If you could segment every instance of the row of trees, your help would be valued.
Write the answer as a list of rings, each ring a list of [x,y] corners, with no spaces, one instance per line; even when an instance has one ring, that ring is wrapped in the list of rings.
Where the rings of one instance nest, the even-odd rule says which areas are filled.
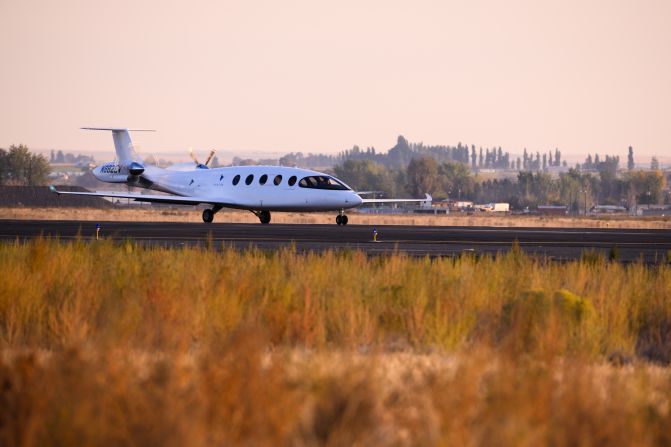
[[[49,162],[43,155],[30,153],[29,149],[24,145],[11,145],[8,150],[0,149],[0,185],[15,185],[28,186],[43,185],[47,183],[47,177],[50,172]]]
[[[79,164],[84,164],[95,163],[95,160],[93,156],[79,154],[75,155],[71,153],[65,153],[61,150],[56,151],[51,149],[49,160],[50,163],[56,163]]]
[[[544,204],[566,205],[575,210],[587,204],[605,204],[631,206],[669,202],[669,197],[663,195],[667,180],[660,171],[631,171],[621,176],[611,169],[603,170],[596,174],[572,169],[556,177],[544,172],[520,171],[516,178],[487,180],[481,180],[470,171],[467,165],[457,162],[439,162],[429,157],[419,157],[411,160],[406,169],[390,169],[378,163],[367,160],[347,160],[334,168],[334,174],[358,191],[380,191],[391,197],[413,196],[419,197],[428,192],[438,198],[468,199],[479,203],[498,202],[508,202],[515,208],[533,207]]]
[[[286,154],[279,159],[279,163],[284,166],[295,166],[309,168],[326,168],[342,164],[348,161],[367,161],[376,163],[388,169],[405,169],[413,159],[425,156],[432,158],[439,163],[448,162],[458,162],[470,167],[474,170],[488,168],[504,169],[515,168],[515,163],[508,152],[504,152],[501,147],[488,149],[480,147],[478,151],[474,145],[470,147],[459,142],[456,146],[440,145],[425,145],[421,143],[410,143],[404,136],[398,136],[396,144],[385,153],[377,152],[374,147],[361,148],[357,145],[336,155],[314,154],[310,153],[306,155],[300,152]],[[520,163],[519,158],[517,162],[518,168]]]
[[[562,159],[561,151],[557,148],[546,153],[530,152],[525,148],[522,156],[515,159],[500,147],[488,148],[478,148],[474,145],[470,146],[459,143],[455,146],[441,145],[425,145],[421,143],[410,143],[404,136],[399,136],[395,145],[386,152],[379,152],[373,147],[361,148],[357,145],[336,155],[293,152],[285,155],[276,160],[257,160],[234,158],[232,165],[271,164],[278,162],[283,166],[294,166],[306,168],[326,169],[343,164],[348,161],[364,161],[376,163],[387,169],[402,170],[408,167],[412,160],[423,157],[430,157],[440,164],[446,162],[460,162],[474,171],[485,169],[506,169],[520,171],[547,171],[554,167],[568,167],[567,161]],[[603,158],[596,154],[593,159],[590,153],[583,164],[577,164],[576,169],[599,171],[618,171],[620,157],[607,155]],[[630,145],[627,162],[627,168],[632,171],[635,167],[633,149]],[[659,169],[659,162],[653,157],[652,169]]]

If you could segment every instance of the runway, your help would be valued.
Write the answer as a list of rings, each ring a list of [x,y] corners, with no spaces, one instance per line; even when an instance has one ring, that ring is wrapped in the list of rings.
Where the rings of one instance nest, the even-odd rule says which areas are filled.
[[[512,228],[488,227],[414,226],[377,226],[378,242],[373,242],[373,226],[351,224],[343,227],[332,225],[242,224],[220,223],[100,222],[102,237],[119,241],[127,239],[154,246],[176,247],[193,246],[232,247],[237,249],[256,248],[263,250],[276,250],[294,245],[297,251],[360,250],[373,255],[401,252],[414,256],[456,256],[466,253],[481,255],[509,251],[516,240],[526,253],[552,260],[568,260],[580,258],[585,251],[598,251],[607,256],[612,252],[617,252],[617,258],[623,262],[641,261],[648,263],[666,262],[671,254],[671,230]],[[43,235],[68,240],[75,239],[79,233],[84,240],[95,240],[95,222],[85,221],[0,220],[0,240],[25,240]]]

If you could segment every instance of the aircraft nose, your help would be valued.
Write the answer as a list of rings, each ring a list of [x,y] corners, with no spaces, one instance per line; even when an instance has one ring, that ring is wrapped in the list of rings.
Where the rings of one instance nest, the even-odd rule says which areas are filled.
[[[363,199],[357,194],[356,193],[352,193],[352,197],[350,201],[356,206],[360,205],[363,203]]]

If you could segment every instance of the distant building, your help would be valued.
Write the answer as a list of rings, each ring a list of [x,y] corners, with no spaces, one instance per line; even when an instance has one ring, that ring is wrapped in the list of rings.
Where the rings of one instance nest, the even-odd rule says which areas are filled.
[[[482,205],[475,205],[475,208],[481,211],[488,212],[509,212],[510,208],[509,203],[500,202],[498,203],[490,203]]]
[[[473,208],[473,201],[458,200],[450,199],[445,199],[445,200],[434,202],[433,206],[437,208],[446,208],[452,211],[461,211],[471,209]]]
[[[628,209],[622,206],[610,205],[595,205],[590,210],[591,212],[597,214],[622,214],[627,213]]]

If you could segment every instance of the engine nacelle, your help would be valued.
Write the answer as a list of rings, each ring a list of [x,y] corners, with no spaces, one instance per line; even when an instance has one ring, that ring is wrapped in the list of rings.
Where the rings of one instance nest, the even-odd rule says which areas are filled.
[[[128,166],[128,171],[131,176],[141,176],[145,169],[143,165],[137,162],[131,162]]]

